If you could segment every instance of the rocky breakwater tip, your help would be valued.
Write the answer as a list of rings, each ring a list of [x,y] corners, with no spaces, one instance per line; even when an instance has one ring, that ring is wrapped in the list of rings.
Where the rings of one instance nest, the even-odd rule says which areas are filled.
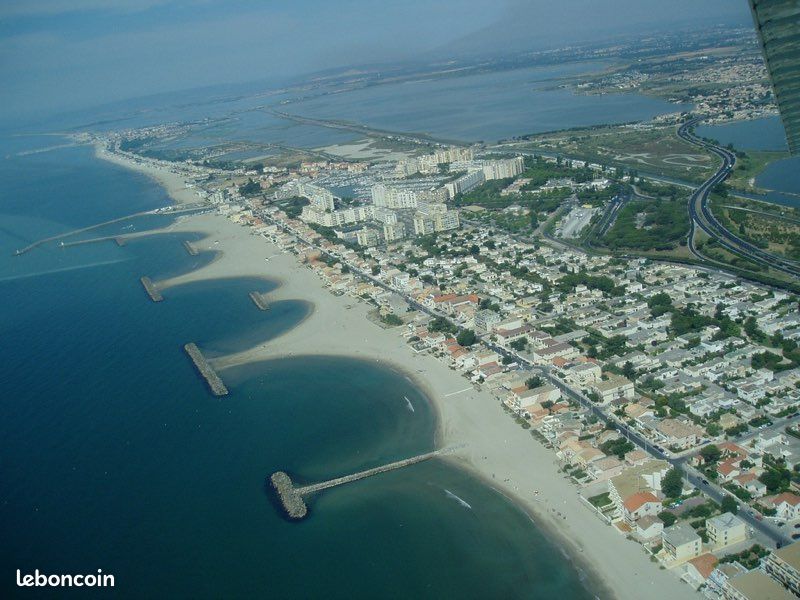
[[[265,297],[265,294],[253,291],[248,294],[253,302],[260,310],[265,311],[269,309],[269,304]]]
[[[205,379],[212,393],[217,396],[223,396],[229,394],[228,390],[218,375],[205,358],[195,343],[189,343],[184,346],[184,349],[192,361],[199,374]]]
[[[146,292],[153,302],[160,302],[164,299],[155,285],[149,277],[141,277],[140,280]]]
[[[288,517],[294,520],[299,520],[303,518],[307,515],[307,507],[298,490],[294,485],[289,475],[282,471],[278,471],[270,476],[270,482],[276,493],[285,512]]]

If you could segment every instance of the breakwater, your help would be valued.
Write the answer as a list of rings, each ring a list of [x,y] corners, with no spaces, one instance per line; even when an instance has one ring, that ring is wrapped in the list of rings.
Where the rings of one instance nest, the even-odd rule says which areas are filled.
[[[163,296],[160,293],[155,285],[149,277],[143,276],[140,280],[146,292],[149,296],[153,302],[160,302],[163,300]]]
[[[108,225],[117,223],[137,217],[156,213],[156,210],[140,212],[81,228],[38,240],[21,249],[15,251],[14,255],[21,255],[30,251],[46,243],[88,231]]]
[[[307,507],[296,487],[295,488],[291,479],[285,472],[280,471],[275,473],[270,477],[270,481],[277,494],[283,508],[289,518],[297,520],[304,518],[307,513]]]
[[[253,291],[248,294],[249,295],[254,304],[261,310],[264,311],[268,310],[269,305],[265,298],[263,294]]]
[[[19,256],[47,243],[113,224],[119,223],[128,220],[147,215],[161,214],[166,215],[174,215],[197,210],[206,207],[203,205],[188,205],[184,206],[171,208],[163,208],[139,212],[114,219],[91,225],[34,241],[27,246],[16,250],[12,255]]]
[[[200,374],[206,381],[212,393],[216,396],[223,396],[229,394],[228,390],[218,375],[205,358],[195,343],[189,343],[184,346],[184,349],[192,361],[195,367]]]
[[[184,240],[183,243],[184,248],[185,248],[189,255],[194,256],[198,255],[198,251],[188,240]]]
[[[277,494],[285,513],[292,519],[298,520],[304,518],[307,514],[307,507],[302,496],[314,493],[337,486],[367,478],[376,475],[415,464],[452,451],[456,448],[446,448],[419,455],[377,467],[318,483],[300,487],[295,487],[289,475],[282,471],[278,471],[270,476],[270,481]]]

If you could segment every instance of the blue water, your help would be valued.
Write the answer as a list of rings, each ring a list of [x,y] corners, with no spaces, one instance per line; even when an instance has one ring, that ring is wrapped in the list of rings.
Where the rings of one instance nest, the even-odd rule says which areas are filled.
[[[715,139],[725,145],[732,144],[737,149],[743,150],[776,151],[788,151],[785,134],[780,118],[776,116],[767,118],[736,122],[729,124],[699,127],[697,130],[700,135]],[[800,208],[800,157],[791,157],[770,163],[756,178],[755,184],[759,187],[769,190],[764,197],[765,200],[778,204]]]
[[[742,150],[777,151],[787,151],[787,147],[785,133],[779,116],[743,121],[739,121],[725,124],[700,126],[696,130],[699,135],[717,140],[724,145],[731,144],[736,148]]]
[[[213,357],[276,337],[304,319],[312,307],[301,298],[282,301],[267,312],[256,310],[247,292],[274,289],[275,281],[237,279],[196,283],[165,290],[163,303],[151,303],[137,281],[144,274],[156,280],[202,266],[212,255],[188,256],[175,234],[141,238],[121,247],[109,241],[63,249],[48,245],[16,258],[11,251],[39,237],[166,203],[165,194],[148,179],[94,159],[89,148],[72,148],[0,161],[0,288],[5,304],[0,314],[0,360],[4,370],[0,433],[3,483],[0,489],[0,587],[3,597],[16,596],[15,570],[86,574],[100,568],[116,577],[115,595],[126,597],[337,598],[408,597],[589,598],[577,572],[526,515],[498,493],[453,467],[434,461],[330,490],[310,500],[311,519],[291,524],[275,511],[264,478],[280,468],[307,482],[332,477],[432,449],[436,423],[427,397],[402,374],[374,363],[334,357],[290,358],[228,369],[222,374],[232,394],[220,399],[210,395],[181,348],[191,340]],[[136,225],[153,227],[170,222],[162,216]],[[121,230],[116,224],[91,233],[104,236]]]
[[[688,105],[680,105],[636,94],[578,95],[563,89],[552,89],[558,82],[553,78],[577,75],[597,70],[606,65],[599,63],[570,63],[563,65],[484,73],[462,77],[442,78],[380,85],[337,94],[331,94],[287,105],[283,109],[290,113],[326,119],[343,119],[382,129],[429,134],[439,138],[469,141],[492,141],[526,134],[607,123],[616,123],[650,119],[658,114],[687,110]]]

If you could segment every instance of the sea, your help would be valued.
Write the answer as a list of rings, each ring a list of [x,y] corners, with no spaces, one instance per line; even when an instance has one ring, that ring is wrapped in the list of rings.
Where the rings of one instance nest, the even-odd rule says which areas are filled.
[[[288,522],[277,508],[265,480],[274,470],[286,470],[298,481],[314,482],[432,450],[437,418],[425,394],[401,373],[369,362],[340,357],[292,357],[228,369],[223,376],[231,395],[212,397],[183,351],[183,344],[194,341],[208,356],[220,356],[268,339],[280,345],[280,334],[296,326],[314,307],[302,298],[280,301],[264,312],[256,309],[247,292],[275,289],[278,281],[228,278],[167,289],[163,303],[152,303],[138,281],[143,274],[157,280],[199,268],[215,257],[212,251],[190,257],[181,242],[200,236],[161,233],[130,240],[124,247],[110,240],[65,247],[50,242],[18,257],[13,252],[35,240],[171,203],[163,189],[147,177],[95,158],[90,146],[61,147],[63,136],[4,136],[0,141],[0,353],[3,385],[0,436],[2,483],[0,487],[0,597],[27,597],[30,592],[16,587],[16,573],[80,574],[102,571],[115,577],[114,597],[239,598],[592,598],[591,583],[536,521],[488,484],[438,459],[329,490],[309,499],[310,517],[301,522]],[[160,214],[121,222],[74,236],[78,240],[165,228],[173,218]],[[86,595],[74,589],[49,594],[54,597]]]

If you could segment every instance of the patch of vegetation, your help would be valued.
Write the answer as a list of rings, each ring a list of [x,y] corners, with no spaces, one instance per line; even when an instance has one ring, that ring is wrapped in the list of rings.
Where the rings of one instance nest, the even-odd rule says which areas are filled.
[[[593,496],[587,499],[589,503],[598,508],[601,509],[611,504],[610,494],[608,492]]]
[[[638,201],[631,202],[621,209],[614,224],[602,239],[602,243],[612,250],[631,249],[645,251],[666,251],[675,249],[679,245],[684,244],[689,227],[688,213],[684,200]]]

